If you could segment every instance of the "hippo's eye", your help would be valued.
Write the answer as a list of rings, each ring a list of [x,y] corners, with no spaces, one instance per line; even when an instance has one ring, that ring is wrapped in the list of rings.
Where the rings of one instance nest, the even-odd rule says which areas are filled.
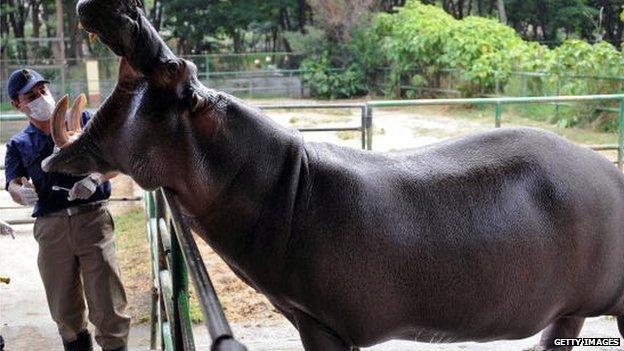
[[[168,74],[173,77],[173,76],[177,75],[178,71],[179,71],[180,63],[176,60],[172,60],[168,62],[167,65]]]

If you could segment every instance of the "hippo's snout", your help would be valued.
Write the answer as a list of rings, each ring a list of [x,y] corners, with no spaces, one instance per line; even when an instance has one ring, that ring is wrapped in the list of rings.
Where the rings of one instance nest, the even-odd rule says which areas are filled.
[[[139,16],[139,3],[135,1],[109,0],[82,0],[78,2],[76,9],[80,19],[80,23],[87,32],[97,35],[102,42],[120,56],[126,56],[129,52],[131,40],[134,36]]]

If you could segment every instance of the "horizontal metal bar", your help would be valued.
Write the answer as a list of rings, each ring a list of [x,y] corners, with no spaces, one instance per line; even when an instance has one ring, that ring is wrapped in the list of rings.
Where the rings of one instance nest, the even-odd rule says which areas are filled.
[[[624,94],[607,94],[603,95],[562,96],[528,97],[516,97],[494,98],[471,98],[449,99],[430,99],[408,100],[396,100],[374,101],[366,102],[370,108],[389,107],[414,106],[431,105],[477,105],[492,104],[492,105],[501,104],[535,103],[587,101],[597,101],[620,100],[624,99]]]
[[[594,109],[598,111],[608,112],[619,113],[620,111],[620,109],[619,108],[603,107],[598,107]]]
[[[62,69],[65,67],[62,65],[32,65],[24,63],[24,64],[19,63],[19,64],[12,65],[8,65],[7,67],[12,68],[21,67],[25,65],[29,68],[37,70],[45,70],[58,69]]]
[[[26,121],[29,119],[23,114],[22,114],[11,112],[10,113],[0,112],[0,122],[24,121]],[[95,112],[95,109],[93,109],[89,108],[89,109],[84,110],[93,113]]]
[[[347,103],[345,104],[295,104],[273,105],[257,105],[260,109],[265,110],[276,110],[299,109],[364,109],[367,105],[364,103]],[[0,114],[0,122],[22,121],[26,121],[27,119],[25,115],[21,114],[9,113],[11,114]],[[245,91],[249,89],[246,88],[241,88],[241,91]]]
[[[512,75],[520,76],[535,77],[543,77],[552,76],[560,78],[573,79],[586,79],[603,80],[607,80],[624,81],[624,77],[620,76],[602,76],[580,75],[562,75],[554,73],[542,72],[535,72],[513,71]]]
[[[126,202],[143,201],[143,197],[139,196],[134,196],[136,197],[112,197],[108,199],[108,201],[115,202]]]
[[[0,114],[0,122],[4,122],[21,121],[26,121],[27,119],[27,117],[25,115],[21,114],[16,114],[10,113],[12,114]]]
[[[605,145],[586,145],[586,147],[588,147],[594,150],[599,151],[618,150],[619,147],[618,144],[607,144]]]
[[[454,89],[434,88],[428,87],[414,86],[408,85],[404,85],[399,87],[402,89],[409,90],[416,90],[425,91],[438,92],[456,94],[461,94],[460,90]]]
[[[295,104],[273,105],[257,105],[260,109],[265,110],[270,110],[293,109],[364,109],[367,105],[364,103],[347,103],[345,104]]]
[[[108,201],[115,202],[127,202],[142,201],[144,197],[138,196],[134,197],[117,197],[109,198]],[[0,210],[15,210],[20,209],[33,208],[33,206],[7,206],[5,207],[0,207]]]
[[[35,222],[35,218],[28,218],[26,219],[21,219],[7,220],[6,223],[10,225],[17,225],[32,224]]]
[[[302,132],[322,132],[343,131],[361,131],[363,127],[343,127],[339,128],[299,128],[298,130]]]

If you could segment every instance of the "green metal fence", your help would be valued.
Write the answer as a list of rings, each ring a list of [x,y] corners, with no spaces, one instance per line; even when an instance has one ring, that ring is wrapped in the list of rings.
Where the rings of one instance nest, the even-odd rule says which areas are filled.
[[[210,350],[231,351],[242,351],[247,349],[234,338],[193,237],[182,215],[175,196],[171,190],[161,188],[156,191],[146,193],[147,231],[151,255],[153,287],[152,291],[150,349],[160,348],[165,351],[187,351],[196,349],[192,328],[189,306],[188,272],[190,272],[202,311],[205,323],[212,340]]]
[[[366,103],[367,107],[366,129],[367,133],[366,140],[368,150],[372,150],[373,144],[373,111],[379,108],[436,105],[492,105],[495,107],[494,111],[494,126],[498,128],[502,123],[503,105],[516,104],[555,103],[596,101],[614,101],[619,102],[618,135],[618,145],[596,145],[591,147],[596,150],[617,150],[618,153],[617,162],[619,168],[623,170],[624,160],[624,94],[612,94],[609,95],[556,96],[532,97],[479,98],[457,99],[435,99],[370,101]]]

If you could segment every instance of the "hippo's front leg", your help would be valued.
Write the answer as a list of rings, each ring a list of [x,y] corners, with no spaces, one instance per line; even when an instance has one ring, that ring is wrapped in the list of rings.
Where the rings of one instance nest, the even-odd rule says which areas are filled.
[[[304,312],[298,311],[293,314],[293,318],[300,335],[305,351],[347,351],[358,350],[355,348],[353,349],[333,331],[316,320]]]

